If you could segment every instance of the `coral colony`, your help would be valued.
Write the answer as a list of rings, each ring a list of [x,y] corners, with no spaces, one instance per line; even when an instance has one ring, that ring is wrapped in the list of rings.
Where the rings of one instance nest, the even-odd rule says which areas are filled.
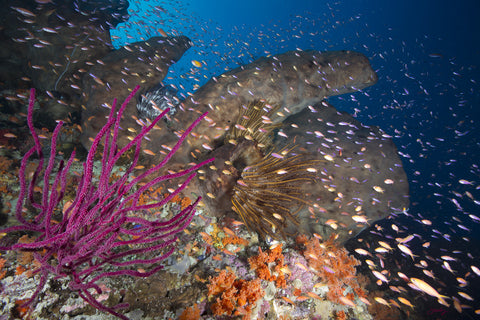
[[[166,221],[156,220],[152,221],[138,217],[133,213],[162,207],[183,190],[195,175],[196,170],[214,159],[210,159],[179,172],[153,177],[169,160],[192,130],[207,114],[202,115],[191,125],[185,131],[171,151],[160,163],[136,177],[131,176],[138,161],[142,140],[155,125],[168,112],[168,108],[147,126],[127,145],[121,149],[117,149],[117,139],[120,128],[120,119],[126,106],[138,90],[137,85],[115,115],[115,99],[108,120],[94,140],[83,167],[83,171],[76,195],[71,204],[57,220],[58,211],[66,190],[69,170],[74,160],[75,151],[66,163],[62,159],[55,172],[56,141],[62,125],[61,120],[53,132],[50,156],[46,166],[38,136],[34,130],[32,116],[35,99],[35,90],[31,89],[28,111],[28,125],[35,143],[22,160],[19,173],[20,181],[20,192],[16,210],[16,216],[20,224],[5,229],[1,232],[8,233],[19,231],[35,233],[39,235],[33,243],[19,243],[0,247],[3,250],[32,251],[40,266],[35,272],[41,274],[40,283],[33,295],[26,303],[28,305],[35,301],[51,273],[58,278],[68,278],[70,288],[78,293],[88,303],[99,309],[125,319],[127,318],[115,311],[127,304],[119,304],[113,307],[107,307],[96,300],[93,293],[102,293],[98,281],[107,277],[126,275],[146,278],[163,268],[158,264],[172,254],[175,249],[176,235],[188,226],[194,214],[198,199]],[[160,201],[149,204],[139,204],[139,199],[145,191],[163,181],[168,181],[180,177],[185,177],[183,183],[174,191]],[[120,178],[112,180],[112,171],[119,158],[132,148],[134,149],[133,161]],[[101,173],[96,184],[92,182],[95,152],[104,138],[104,145]],[[30,182],[27,184],[26,171],[28,160],[35,152],[39,158],[39,163]],[[33,195],[41,172],[43,175],[42,199],[38,202]],[[32,218],[25,217],[25,208],[29,205],[40,212]],[[138,184],[147,178],[151,179],[144,184]],[[52,184],[49,179],[56,174]]]

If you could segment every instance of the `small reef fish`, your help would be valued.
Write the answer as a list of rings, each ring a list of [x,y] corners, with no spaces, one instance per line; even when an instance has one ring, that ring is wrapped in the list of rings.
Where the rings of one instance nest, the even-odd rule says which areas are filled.
[[[420,279],[416,278],[410,278],[411,283],[419,290],[431,296],[438,298],[439,300],[443,300],[448,297],[439,294],[434,288],[424,281]]]

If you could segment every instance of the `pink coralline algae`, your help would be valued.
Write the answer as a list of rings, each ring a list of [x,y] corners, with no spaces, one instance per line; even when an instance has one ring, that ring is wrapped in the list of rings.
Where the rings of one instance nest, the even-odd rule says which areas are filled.
[[[179,148],[181,144],[194,128],[207,114],[202,115],[186,129],[168,155],[156,165],[135,177],[131,174],[139,159],[142,140],[168,111],[166,110],[148,125],[144,126],[139,134],[129,143],[121,149],[116,146],[122,113],[139,88],[138,85],[115,114],[115,99],[108,120],[94,140],[83,167],[83,173],[74,199],[58,218],[62,209],[61,202],[65,194],[70,169],[74,161],[75,151],[65,163],[62,159],[56,168],[56,142],[63,122],[59,122],[53,133],[49,161],[44,158],[38,136],[34,130],[32,116],[36,90],[31,89],[28,111],[28,125],[35,143],[22,160],[19,172],[20,190],[16,213],[19,224],[0,231],[4,233],[23,232],[34,233],[38,236],[33,242],[2,245],[0,250],[32,251],[40,267],[34,272],[40,274],[40,284],[25,305],[30,305],[35,301],[51,274],[58,278],[68,278],[70,289],[77,292],[87,302],[93,306],[123,319],[128,319],[115,310],[128,306],[121,303],[111,308],[95,300],[94,293],[101,294],[102,290],[99,281],[105,278],[124,275],[140,277],[148,277],[163,268],[160,263],[175,251],[176,235],[188,226],[195,212],[195,207],[199,199],[182,210],[173,213],[173,217],[161,221],[153,216],[149,220],[138,217],[133,213],[162,207],[183,190],[195,175],[197,169],[214,159],[209,159],[179,172],[160,175],[158,173]],[[140,203],[138,198],[151,187],[183,176],[183,182],[178,188],[163,199],[149,204]],[[119,179],[111,179],[115,164],[128,150],[134,150],[133,160]],[[94,182],[94,156],[103,139],[103,153],[98,181]],[[39,162],[31,180],[27,182],[26,171],[29,160],[36,152]],[[43,173],[42,196],[40,200],[33,196]],[[25,206],[35,209],[38,213],[31,218]]]

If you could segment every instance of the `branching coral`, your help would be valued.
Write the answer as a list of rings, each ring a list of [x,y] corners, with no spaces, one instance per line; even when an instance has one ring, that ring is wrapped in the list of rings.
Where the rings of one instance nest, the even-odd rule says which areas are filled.
[[[66,189],[70,169],[75,159],[74,151],[66,163],[62,159],[56,169],[56,142],[63,122],[58,124],[52,136],[50,157],[46,165],[38,135],[34,130],[32,117],[35,90],[31,91],[28,113],[28,126],[36,144],[22,159],[19,175],[20,191],[16,209],[16,217],[20,224],[0,231],[5,233],[26,232],[38,235],[33,242],[20,242],[12,245],[3,243],[0,250],[32,251],[40,266],[34,273],[40,273],[40,283],[27,305],[35,301],[51,273],[59,278],[68,278],[70,289],[77,292],[86,301],[93,306],[123,319],[128,319],[115,310],[126,305],[120,304],[112,308],[104,305],[95,299],[92,292],[103,293],[98,282],[104,278],[124,275],[146,277],[163,268],[160,263],[175,251],[176,235],[188,226],[193,216],[198,200],[181,211],[175,212],[168,219],[162,220],[141,218],[131,213],[163,207],[185,188],[199,167],[211,161],[210,159],[179,172],[153,177],[167,163],[196,125],[203,117],[198,118],[183,134],[167,156],[161,162],[136,177],[132,175],[140,153],[142,140],[168,110],[158,117],[129,143],[118,151],[117,140],[122,114],[131,98],[139,90],[137,86],[116,113],[114,102],[107,122],[97,135],[88,154],[75,198],[62,212],[61,205]],[[168,196],[160,201],[147,204],[140,204],[141,195],[150,188],[162,182],[182,177],[186,178],[184,182]],[[111,180],[114,167],[119,159],[130,149],[134,149],[134,158],[121,177]],[[104,147],[99,181],[95,182],[93,173],[95,152],[104,139]],[[27,181],[26,170],[30,158],[35,152],[40,159],[31,181]],[[34,195],[40,175],[44,175],[40,199]],[[139,186],[148,177],[148,182]]]

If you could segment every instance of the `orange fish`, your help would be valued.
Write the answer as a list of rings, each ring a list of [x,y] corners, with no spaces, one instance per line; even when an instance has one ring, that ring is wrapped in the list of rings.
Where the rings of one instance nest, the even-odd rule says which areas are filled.
[[[356,306],[354,302],[346,297],[340,297],[339,299],[343,304],[351,307],[355,307]]]
[[[282,297],[282,299],[288,303],[292,304],[293,306],[295,304],[292,300],[287,297]]]
[[[156,154],[154,152],[148,149],[144,149],[143,151],[145,154],[154,156]]]
[[[156,30],[164,37],[168,37],[168,35],[163,29],[159,28]]]
[[[17,136],[11,133],[6,133],[5,132],[4,137],[9,138],[17,138]]]
[[[296,302],[297,301],[301,302],[309,299],[308,297],[304,296],[300,296],[296,298]]]
[[[313,292],[308,292],[307,295],[315,299],[322,300],[322,298]]]

